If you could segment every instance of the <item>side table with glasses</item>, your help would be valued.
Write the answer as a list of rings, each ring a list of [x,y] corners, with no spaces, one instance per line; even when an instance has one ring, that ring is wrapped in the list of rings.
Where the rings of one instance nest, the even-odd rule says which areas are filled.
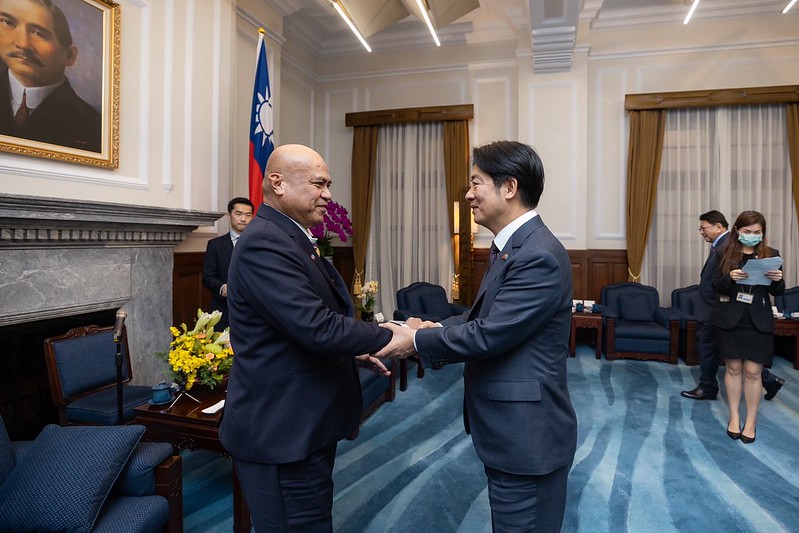
[[[600,359],[602,352],[602,343],[603,339],[602,326],[602,316],[600,313],[580,312],[576,311],[572,313],[570,339],[570,356],[575,358],[576,348],[576,336],[578,327],[595,331],[595,349],[596,359]]]

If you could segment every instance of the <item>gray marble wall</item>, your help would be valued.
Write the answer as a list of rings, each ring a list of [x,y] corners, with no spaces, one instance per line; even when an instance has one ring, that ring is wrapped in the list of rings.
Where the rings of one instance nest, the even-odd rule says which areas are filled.
[[[172,275],[174,246],[200,225],[212,225],[223,213],[169,209],[80,201],[59,200],[56,212],[52,199],[0,194],[0,326],[98,311],[122,308],[129,314],[126,323],[135,384],[154,384],[165,377],[165,365],[153,354],[168,349],[171,338],[169,328],[172,324]]]

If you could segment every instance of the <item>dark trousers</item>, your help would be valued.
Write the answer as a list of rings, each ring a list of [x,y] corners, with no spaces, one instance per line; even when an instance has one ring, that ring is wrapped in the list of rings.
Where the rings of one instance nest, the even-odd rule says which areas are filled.
[[[697,326],[697,333],[699,341],[700,378],[699,383],[702,388],[709,392],[717,393],[719,389],[717,378],[718,371],[720,364],[716,339],[716,328],[711,324],[699,323]],[[763,387],[766,387],[776,381],[776,376],[770,373],[768,369],[764,367],[761,375]]]
[[[557,533],[561,531],[566,502],[568,476],[571,466],[571,461],[566,465],[546,475],[520,475],[507,473],[484,466],[488,481],[488,487],[493,533],[516,532]]]
[[[234,458],[234,464],[251,516],[256,533],[301,531],[311,533],[332,533],[332,512],[333,490],[332,473],[336,450],[336,443],[316,452],[300,462],[281,464],[271,464],[253,463]]]

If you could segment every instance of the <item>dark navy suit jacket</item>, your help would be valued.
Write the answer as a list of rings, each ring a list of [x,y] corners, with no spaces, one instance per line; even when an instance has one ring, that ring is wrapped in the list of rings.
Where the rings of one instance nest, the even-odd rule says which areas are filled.
[[[220,295],[221,286],[227,283],[229,268],[234,248],[229,232],[208,241],[203,266],[203,284],[211,293],[211,311],[218,310],[223,313],[223,317],[216,329],[220,330],[229,325],[229,321],[227,299]]]
[[[717,271],[719,263],[729,239],[729,232],[721,236],[716,244],[712,249],[701,271],[699,287],[701,298],[698,302],[698,308],[694,310],[695,315],[699,321],[704,323],[709,321],[713,308],[718,300],[718,295],[713,289],[712,283]]]
[[[744,313],[748,311],[755,328],[761,332],[770,333],[774,331],[774,318],[769,295],[777,296],[783,293],[785,289],[784,279],[766,286],[762,285],[745,285],[733,281],[728,272],[724,273],[717,271],[712,285],[715,292],[726,297],[726,301],[719,301],[714,308],[711,318],[713,325],[721,329],[733,329],[738,325]],[[739,292],[753,293],[753,302],[749,304],[737,301],[737,296]],[[743,267],[748,260],[745,256],[737,268]],[[778,250],[772,249],[772,257],[780,256]]]
[[[441,321],[444,327],[419,330],[416,334],[416,343],[423,365],[437,368],[448,363],[465,361],[465,420],[479,458],[487,466],[504,472],[527,475],[544,475],[566,465],[572,460],[576,449],[576,419],[567,388],[567,362],[572,300],[571,264],[565,249],[543,223],[539,215],[522,226],[513,234],[484,279],[472,308],[462,315]]]
[[[349,435],[359,424],[361,405],[361,388],[353,356],[378,351],[391,340],[391,332],[374,324],[353,319],[354,309],[349,292],[341,277],[328,261],[316,255],[308,237],[292,220],[264,203],[237,242],[228,276],[228,300],[234,361],[230,377],[220,439],[226,450],[235,457],[252,462],[275,464],[294,462]]]

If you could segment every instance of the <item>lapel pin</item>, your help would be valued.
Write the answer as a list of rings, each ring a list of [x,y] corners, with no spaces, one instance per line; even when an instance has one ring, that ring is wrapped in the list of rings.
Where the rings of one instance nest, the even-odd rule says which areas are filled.
[[[506,261],[508,257],[508,254],[506,253],[502,255],[501,259],[504,261]]]

